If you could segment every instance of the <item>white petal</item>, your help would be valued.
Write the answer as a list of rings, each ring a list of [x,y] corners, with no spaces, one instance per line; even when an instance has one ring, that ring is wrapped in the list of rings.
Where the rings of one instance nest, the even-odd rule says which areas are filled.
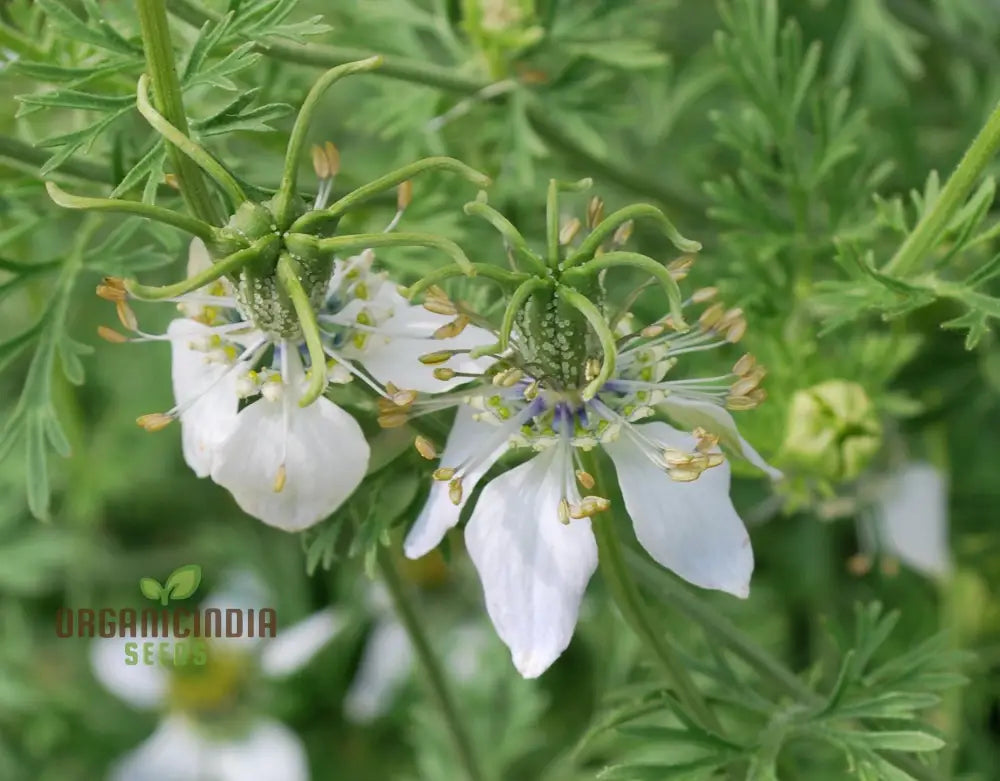
[[[947,574],[950,566],[948,539],[947,487],[943,475],[929,463],[913,462],[891,477],[882,490],[879,499],[883,541],[899,559],[925,574],[938,577]]]
[[[90,662],[95,678],[109,691],[124,701],[137,708],[153,708],[163,703],[168,683],[168,677],[164,669],[158,665],[127,664],[125,649],[127,643],[132,642],[141,645],[144,641],[142,637],[132,638],[116,638],[100,638],[90,646]]]
[[[281,631],[264,645],[259,659],[261,669],[265,675],[272,677],[281,677],[294,673],[306,665],[345,625],[345,617],[331,609],[318,612],[294,625]]]
[[[117,764],[110,774],[111,781],[308,781],[308,762],[301,740],[285,725],[269,719],[260,719],[245,732],[234,737],[218,737],[201,730],[183,716],[172,716],[163,720],[151,737]]]
[[[736,424],[732,416],[725,408],[713,403],[682,398],[676,395],[670,395],[661,403],[665,410],[674,420],[688,428],[701,426],[711,433],[718,435],[723,443],[740,454],[750,463],[765,472],[773,480],[781,479],[784,475],[781,471],[769,465],[751,445],[740,435]]]
[[[213,748],[188,720],[180,716],[171,716],[161,721],[154,733],[143,743],[116,763],[109,774],[110,781],[197,781],[209,778],[210,756]]]
[[[463,489],[462,501],[456,505],[450,500],[448,482],[434,480],[427,501],[404,541],[404,553],[408,558],[415,559],[424,556],[439,544],[447,532],[459,522],[461,510],[481,478],[507,449],[506,443],[488,457],[479,467],[466,473],[462,481]],[[473,418],[474,409],[463,405],[459,407],[440,462],[443,467],[455,467],[481,450],[484,439],[489,437],[496,428],[489,424],[478,422]]]
[[[361,429],[352,416],[327,399],[322,398],[302,409],[293,398],[289,404],[283,399],[276,402],[260,399],[239,412],[235,430],[217,452],[211,479],[229,490],[244,511],[270,525],[289,531],[298,531],[313,525],[334,512],[353,492],[365,476],[369,455],[369,448]],[[282,491],[274,491],[276,477],[282,463],[286,471],[286,480]],[[286,396],[295,392],[286,388]]]
[[[597,565],[597,548],[589,519],[573,520],[568,526],[560,523],[557,513],[564,476],[553,448],[491,481],[481,494],[465,533],[466,546],[483,584],[487,610],[497,632],[510,649],[514,665],[525,678],[536,677],[545,671],[570,643],[584,590]]]
[[[259,719],[246,734],[221,741],[213,741],[211,745],[211,765],[208,776],[215,781],[309,781],[308,761],[304,746],[300,738],[284,724],[270,719]]]
[[[412,333],[412,337],[369,335],[364,348],[358,354],[360,362],[381,383],[391,382],[400,387],[430,393],[442,392],[468,381],[467,378],[457,377],[447,381],[438,380],[432,375],[436,367],[422,364],[417,358],[421,355],[440,350],[467,349],[494,343],[497,339],[493,334],[475,326],[467,326],[458,336],[447,339],[429,339],[437,329],[451,321],[452,317],[434,314],[419,306],[413,305],[393,290],[390,290],[393,315],[379,324],[390,333]],[[489,358],[472,359],[465,355],[458,355],[446,364],[449,368],[466,373],[482,373],[494,360]]]
[[[398,691],[410,672],[413,659],[413,650],[405,630],[399,622],[391,618],[377,621],[365,646],[358,670],[344,699],[344,711],[347,718],[356,723],[367,723],[389,712]]]
[[[167,333],[172,349],[172,381],[175,399],[178,405],[187,404],[192,398],[201,397],[181,414],[183,454],[187,463],[200,478],[210,475],[215,452],[235,427],[239,401],[234,387],[240,370],[230,371],[230,365],[206,361],[205,353],[191,349],[187,344],[194,339],[211,335],[209,327],[194,320],[179,318],[170,323]],[[229,371],[228,376],[220,380]]]
[[[748,535],[729,498],[730,472],[728,462],[705,471],[698,479],[691,482],[674,482],[659,468],[623,433],[618,440],[605,446],[615,465],[625,505],[632,520],[637,539],[656,561],[697,586],[725,591],[742,598],[748,595],[750,578],[753,568],[753,556]],[[654,440],[688,452],[694,449],[696,440],[660,421],[634,427],[637,431]]]

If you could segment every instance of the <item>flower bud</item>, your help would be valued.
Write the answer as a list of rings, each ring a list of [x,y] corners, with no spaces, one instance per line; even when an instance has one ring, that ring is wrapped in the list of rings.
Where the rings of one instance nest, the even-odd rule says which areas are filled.
[[[875,406],[862,387],[856,383],[843,380],[831,380],[795,393],[790,405],[782,454],[786,460],[821,477],[836,481],[855,479],[864,469],[881,447],[882,429]]]

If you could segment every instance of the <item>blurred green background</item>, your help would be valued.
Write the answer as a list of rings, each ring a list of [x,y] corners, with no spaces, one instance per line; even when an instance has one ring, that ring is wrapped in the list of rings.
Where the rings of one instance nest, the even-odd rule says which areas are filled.
[[[782,142],[806,154],[825,140],[805,119],[784,140],[759,137],[760,160],[725,138],[726,118],[755,136],[759,123],[739,120],[754,100],[712,40],[727,25],[714,4],[695,0],[482,2],[503,21],[500,30],[470,27],[470,3],[429,0],[302,0],[291,10],[291,22],[322,14],[330,28],[309,38],[310,44],[392,53],[484,84],[512,82],[497,98],[376,74],[345,81],[324,97],[310,140],[336,142],[343,160],[337,189],[347,189],[424,154],[450,154],[496,177],[489,198],[535,242],[542,234],[546,179],[590,176],[611,209],[636,200],[659,202],[685,234],[706,245],[686,288],[712,284],[747,311],[752,333],[745,343],[769,365],[768,404],[739,418],[743,435],[791,476],[776,498],[749,468],[734,485],[734,501],[750,525],[757,565],[748,602],[707,593],[701,597],[791,668],[821,680],[852,626],[855,604],[878,601],[901,616],[883,653],[889,658],[946,629],[947,647],[973,652],[958,665],[971,684],[948,691],[927,718],[949,742],[939,765],[943,778],[994,780],[1000,762],[1000,537],[997,532],[1000,353],[991,333],[967,351],[961,333],[939,327],[962,310],[943,299],[889,321],[861,313],[840,330],[825,334],[818,282],[842,279],[834,242],[856,236],[884,262],[899,243],[881,226],[873,197],[922,190],[931,169],[947,175],[1000,96],[1000,4],[986,0],[785,0],[779,11],[822,47],[818,80],[808,89],[832,98],[843,88],[859,125],[839,174],[799,184],[808,209],[807,230],[791,219],[780,177],[755,192],[752,172],[780,157]],[[96,338],[97,326],[114,322],[112,307],[92,294],[107,259],[90,256],[67,293],[57,286],[59,265],[27,274],[0,267],[0,340],[24,333],[63,292],[69,308],[61,331],[94,349],[82,358],[87,382],[76,387],[50,362],[51,401],[73,450],[68,459],[45,453],[52,496],[49,519],[31,517],[24,484],[38,480],[38,464],[20,438],[0,464],[0,779],[97,779],[157,729],[163,709],[135,709],[108,691],[92,673],[90,640],[55,638],[55,613],[60,606],[138,606],[140,577],[162,578],[182,563],[202,565],[202,598],[239,573],[253,573],[267,590],[284,627],[333,605],[340,630],[302,669],[278,681],[249,672],[201,715],[226,735],[264,714],[288,724],[303,741],[314,779],[459,779],[447,734],[419,677],[404,670],[384,709],[361,723],[345,714],[345,697],[362,674],[370,644],[389,614],[363,556],[387,526],[393,551],[426,490],[426,464],[407,454],[359,502],[371,515],[359,530],[288,535],[245,516],[221,487],[195,477],[182,461],[177,427],[150,435],[134,424],[136,416],[172,405],[166,344],[111,345]],[[446,557],[400,566],[450,670],[461,673],[451,649],[472,667],[456,684],[464,716],[496,779],[584,779],[643,745],[616,737],[574,756],[575,741],[601,716],[604,698],[647,675],[640,650],[594,580],[574,642],[552,670],[538,681],[521,681],[485,620],[479,586],[455,535]],[[16,64],[34,60],[93,70],[103,55],[47,19],[42,3],[0,2],[0,96],[0,258],[13,264],[60,263],[70,256],[83,219],[48,202],[38,169],[55,150],[34,146],[43,138],[88,127],[95,115],[53,107],[19,116],[16,96],[48,92],[53,84]],[[863,542],[872,487],[905,461],[929,461],[947,478],[951,571],[929,578]],[[833,474],[795,461],[786,434],[794,394],[829,379],[861,385],[884,432],[856,475]],[[504,262],[498,237],[461,213],[474,188],[439,174],[418,179],[406,224],[459,241],[473,260]],[[97,137],[50,177],[79,192],[105,194],[142,153],[150,132],[132,111]],[[263,188],[276,185],[291,114],[263,132],[235,132],[205,141],[238,175]],[[230,76],[237,92],[259,87],[257,102],[299,104],[319,69],[264,55]],[[186,248],[176,234],[142,229],[125,241],[145,282],[172,280],[182,273]],[[838,758],[791,743],[782,762],[782,779],[852,778]],[[0,424],[15,414],[36,345],[0,353]],[[63,3],[78,19],[94,8],[128,39],[138,30],[130,2]],[[425,251],[380,252],[379,261],[402,281],[412,281],[440,262]],[[708,653],[711,642],[665,600],[671,636],[696,659]],[[186,97],[191,116],[205,116],[227,92],[204,84]],[[393,213],[391,198],[351,215],[351,227],[381,227]],[[127,69],[86,83],[87,88],[127,95],[135,74]],[[467,287],[460,294],[488,315],[503,305],[489,287]],[[161,333],[173,313],[166,305],[138,309],[145,329]],[[641,227],[636,234],[643,251],[671,260],[664,241]],[[634,309],[641,318],[660,317],[663,302],[647,293]],[[195,28],[173,17],[178,52],[190,48]],[[972,266],[999,250],[990,236],[965,261]],[[478,639],[467,646],[451,639],[459,629]],[[731,178],[749,199],[725,196]],[[104,237],[120,222],[108,217],[97,230]],[[294,53],[306,45],[274,37]],[[192,4],[170,6],[188,18]]]

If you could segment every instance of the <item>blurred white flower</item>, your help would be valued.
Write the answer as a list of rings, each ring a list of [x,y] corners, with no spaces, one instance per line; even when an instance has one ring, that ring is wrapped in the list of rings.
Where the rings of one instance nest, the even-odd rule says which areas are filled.
[[[164,715],[151,737],[115,763],[108,774],[109,781],[307,781],[309,774],[305,748],[296,734],[286,726],[263,715],[235,718],[228,724],[214,713],[211,728],[199,722],[197,716],[184,707],[184,696],[177,696],[177,678],[184,673],[162,665],[126,664],[125,645],[129,642],[173,642],[168,638],[125,638],[98,639],[91,647],[91,667],[96,678],[105,688],[137,709],[161,709]],[[184,683],[195,696],[212,697],[213,659],[221,671],[221,700],[245,680],[242,673],[257,670],[266,678],[280,678],[300,670],[342,628],[343,620],[331,610],[323,610],[284,630],[280,629],[274,638],[211,638],[205,668],[207,680]],[[265,593],[253,579],[236,578],[225,591],[210,596],[202,606],[242,609],[261,606],[260,595]]]
[[[947,575],[951,567],[948,533],[947,486],[944,474],[927,462],[910,462],[897,472],[886,478],[879,488],[875,509],[881,547],[905,564],[930,577],[942,577]]]

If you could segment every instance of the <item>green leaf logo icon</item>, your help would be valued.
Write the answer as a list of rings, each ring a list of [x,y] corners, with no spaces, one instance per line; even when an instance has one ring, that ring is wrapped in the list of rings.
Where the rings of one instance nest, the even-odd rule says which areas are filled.
[[[158,600],[165,607],[170,599],[178,600],[190,598],[200,585],[202,572],[200,566],[195,564],[190,564],[179,567],[170,574],[163,585],[153,578],[143,577],[139,584],[141,593],[147,598],[153,600]]]

